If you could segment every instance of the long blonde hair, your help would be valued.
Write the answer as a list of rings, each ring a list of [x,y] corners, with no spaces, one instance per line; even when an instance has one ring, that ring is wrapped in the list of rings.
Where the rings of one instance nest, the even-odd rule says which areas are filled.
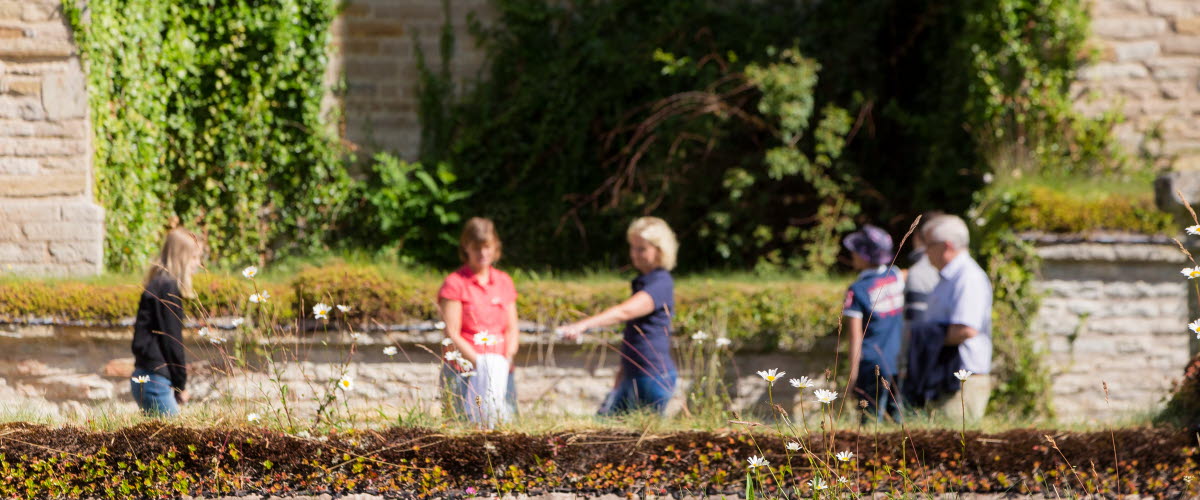
[[[192,283],[192,277],[188,267],[191,260],[201,258],[204,248],[198,237],[190,231],[177,227],[169,231],[166,236],[159,257],[151,265],[145,279],[145,285],[149,285],[153,280],[161,275],[166,275],[176,282],[184,299],[196,297]]]

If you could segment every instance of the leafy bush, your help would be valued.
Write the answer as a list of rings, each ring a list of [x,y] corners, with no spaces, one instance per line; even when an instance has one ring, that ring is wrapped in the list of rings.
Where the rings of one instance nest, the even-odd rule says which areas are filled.
[[[1048,169],[1088,173],[1119,170],[1128,167],[1110,132],[1117,114],[1088,119],[1074,110],[1068,87],[1077,68],[1086,61],[1087,13],[1082,0],[790,2],[761,2],[590,0],[565,4],[548,0],[492,0],[498,22],[476,29],[491,62],[485,77],[450,106],[423,106],[422,121],[428,124],[424,161],[448,161],[466,182],[481,188],[462,210],[493,215],[514,240],[513,257],[521,266],[576,266],[618,259],[623,225],[635,216],[654,212],[675,224],[688,252],[681,255],[683,267],[782,265],[819,269],[830,262],[838,233],[857,221],[905,225],[911,214],[933,208],[959,213],[968,209],[985,173],[997,168],[1003,150]],[[783,80],[754,74],[780,65],[778,47],[792,47],[823,66],[819,83],[812,64]],[[447,72],[424,69],[423,99],[452,99]],[[781,153],[794,145],[803,158]],[[794,167],[779,169],[780,159]]]
[[[456,209],[457,204],[471,193],[457,189],[455,176],[444,163],[428,168],[419,163],[409,163],[383,153],[377,155],[367,169],[365,177],[354,184],[351,196],[352,205],[345,217],[343,229],[351,245],[366,248],[376,248],[399,252],[405,259],[413,262],[446,264],[444,247],[458,245],[457,232],[461,218]]]
[[[173,214],[206,235],[216,260],[221,263],[256,261],[279,254],[303,253],[322,248],[349,186],[334,133],[322,116],[321,103],[325,95],[326,45],[337,2],[330,0],[211,0],[192,2],[165,2],[158,0],[92,0],[86,3],[87,16],[74,0],[62,2],[88,68],[88,92],[93,123],[98,197],[107,211],[106,263],[111,270],[138,270],[157,249],[161,229]]]

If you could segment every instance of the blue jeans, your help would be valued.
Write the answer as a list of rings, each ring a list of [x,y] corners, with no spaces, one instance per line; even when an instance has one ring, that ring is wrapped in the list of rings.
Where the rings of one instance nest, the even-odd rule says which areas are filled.
[[[671,371],[662,376],[643,375],[639,376],[623,376],[614,389],[606,398],[598,412],[601,416],[614,416],[645,408],[649,408],[660,414],[665,413],[666,407],[674,392],[677,381],[677,371]]]
[[[898,396],[900,392],[894,375],[882,375],[875,377],[875,364],[868,365],[864,363],[860,365],[859,374],[854,392],[859,399],[867,402],[866,412],[862,416],[862,422],[867,423],[873,415],[877,423],[882,423],[886,421],[885,415],[889,415],[896,424],[902,422],[901,408],[897,399],[894,395]],[[887,382],[890,390],[884,388],[883,380]]]
[[[166,377],[144,369],[135,369],[132,377],[149,376],[149,381],[142,383],[135,382],[131,379],[131,392],[135,401],[145,414],[149,416],[175,416],[179,414],[179,407],[170,380]]]

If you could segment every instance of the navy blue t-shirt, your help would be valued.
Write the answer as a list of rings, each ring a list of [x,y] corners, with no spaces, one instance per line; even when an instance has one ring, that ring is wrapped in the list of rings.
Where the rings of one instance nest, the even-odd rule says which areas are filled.
[[[869,367],[872,374],[874,366],[878,365],[882,376],[893,376],[897,374],[897,365],[903,325],[904,296],[905,288],[902,275],[896,267],[880,266],[862,272],[854,283],[850,286],[845,299],[843,316],[861,318],[866,328],[864,335],[860,367]]]
[[[675,365],[670,355],[670,344],[671,320],[675,306],[673,294],[673,279],[667,270],[660,268],[639,276],[632,281],[632,295],[644,291],[649,294],[654,304],[654,310],[650,314],[628,321],[623,331],[622,366],[626,376],[663,376],[676,370]]]

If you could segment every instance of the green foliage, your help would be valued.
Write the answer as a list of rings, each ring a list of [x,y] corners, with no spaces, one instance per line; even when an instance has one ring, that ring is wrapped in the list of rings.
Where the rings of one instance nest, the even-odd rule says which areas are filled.
[[[88,67],[89,96],[94,134],[97,194],[107,211],[106,260],[112,270],[140,269],[157,248],[162,228],[172,215],[206,235],[215,260],[223,266],[253,262],[279,254],[310,252],[323,247],[326,234],[333,227],[350,184],[334,136],[322,117],[321,102],[327,91],[323,81],[327,62],[326,47],[330,25],[336,13],[333,0],[206,0],[191,2],[165,2],[157,0],[90,0],[86,17],[73,0],[64,0],[64,7]]]
[[[994,385],[988,411],[1013,414],[1025,417],[1050,415],[1053,411],[1050,395],[1052,384],[1032,325],[1040,303],[1040,295],[1034,284],[1040,260],[1032,243],[1020,239],[1011,229],[1019,219],[1023,198],[1001,189],[980,191],[977,203],[971,213],[979,215],[972,223],[972,253],[987,271],[993,287],[992,332]]]
[[[372,265],[330,262],[297,270],[278,281],[247,281],[240,276],[205,272],[195,277],[196,300],[185,305],[191,318],[247,315],[252,308],[246,298],[258,288],[270,292],[271,321],[289,322],[310,315],[311,307],[318,302],[349,305],[353,308],[346,320],[356,328],[427,321],[438,317],[436,297],[443,276]],[[828,310],[838,303],[843,284],[830,282],[808,283],[791,281],[759,282],[735,279],[717,280],[682,279],[678,282],[676,328],[680,332],[704,331],[729,337],[742,347],[754,350],[807,350],[819,338],[836,330],[838,318]],[[113,325],[135,315],[141,288],[135,280],[101,283],[72,281],[0,280],[0,319],[19,321],[40,318]],[[628,283],[617,279],[585,284],[576,280],[516,277],[519,316],[523,319],[553,325],[600,311],[628,295]]]
[[[564,4],[547,0],[492,0],[497,22],[474,28],[491,62],[483,79],[456,97],[446,69],[423,68],[422,121],[426,127],[424,163],[448,162],[477,195],[466,201],[464,211],[492,215],[513,242],[510,255],[519,265],[563,267],[621,260],[622,228],[632,217],[653,212],[674,223],[683,242],[682,264],[686,267],[826,268],[835,260],[839,235],[856,223],[891,224],[933,207],[958,214],[969,207],[983,175],[1015,157],[1043,169],[1079,172],[1113,172],[1130,168],[1109,132],[1120,116],[1083,117],[1073,109],[1068,86],[1086,59],[1087,14],[1083,0],[1018,0],[761,2],[589,0]],[[443,30],[443,49],[455,42]],[[772,47],[799,47],[782,53]]]
[[[374,162],[368,166],[365,178],[354,185],[351,200],[358,200],[358,205],[346,215],[348,232],[356,236],[353,241],[368,248],[398,249],[405,258],[425,263],[435,262],[445,264],[456,255],[453,250],[458,244],[456,233],[461,218],[455,207],[459,201],[469,196],[468,192],[456,190],[456,177],[444,163],[428,169],[419,163],[408,163],[386,154],[376,154]]]
[[[1078,233],[1100,230],[1117,230],[1149,234],[1166,234],[1175,229],[1171,214],[1159,210],[1150,196],[1134,197],[1114,194],[1096,199],[1083,199],[1042,187],[1033,187],[1026,190],[1013,190],[1006,193],[1011,197],[1010,230],[1032,230],[1056,233]]]

